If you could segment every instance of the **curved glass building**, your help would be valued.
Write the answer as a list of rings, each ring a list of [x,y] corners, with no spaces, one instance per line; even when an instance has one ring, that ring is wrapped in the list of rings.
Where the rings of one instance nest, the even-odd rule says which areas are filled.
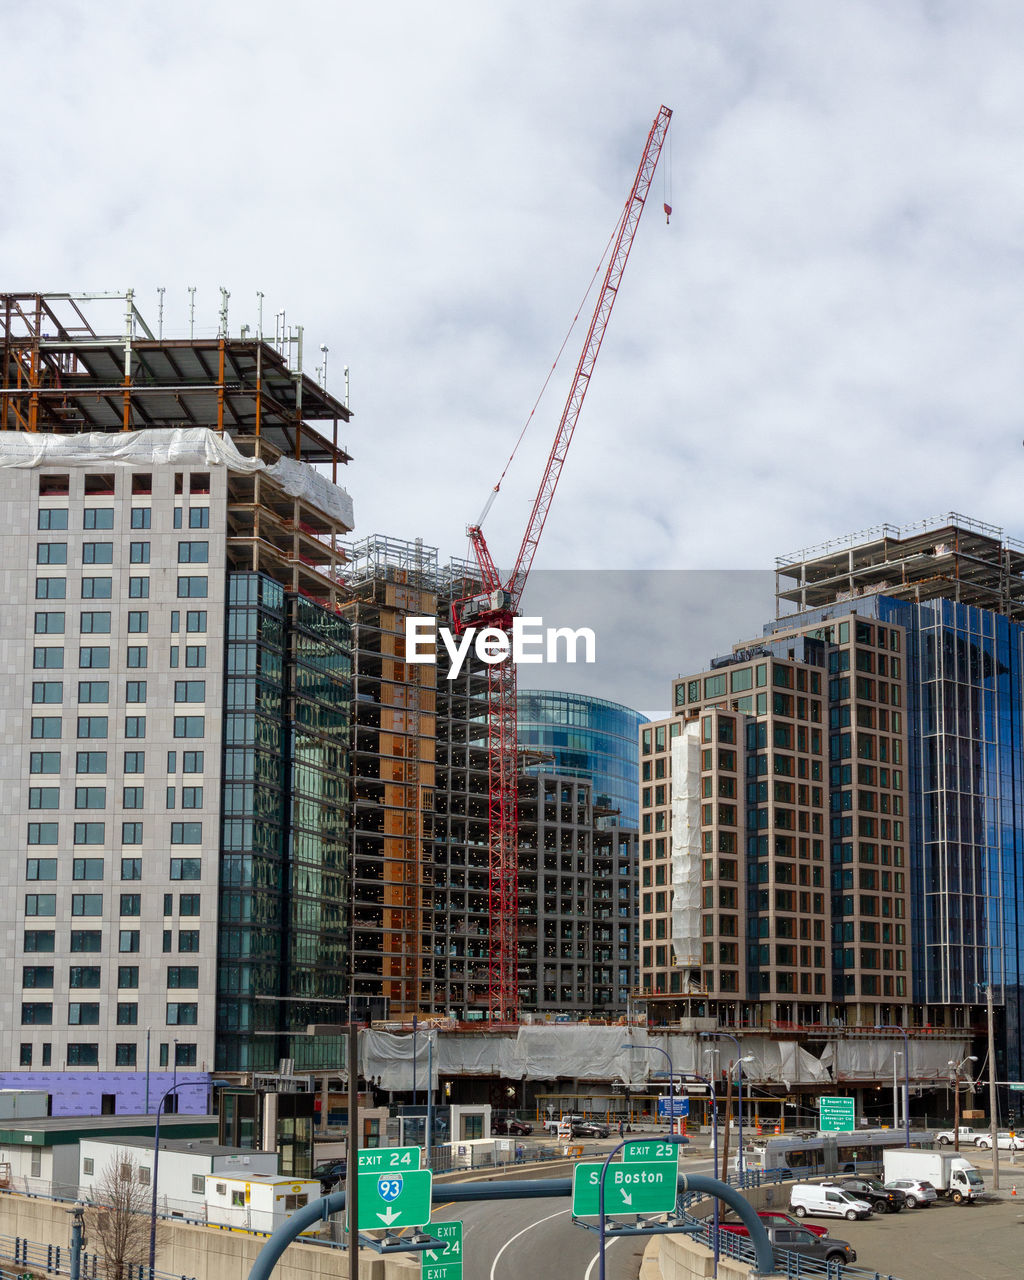
[[[639,807],[639,727],[645,717],[625,706],[598,698],[558,691],[520,690],[518,694],[518,740],[520,749],[534,750],[551,759],[523,767],[524,774],[557,773],[591,781],[594,806],[618,811],[620,827],[638,829]]]

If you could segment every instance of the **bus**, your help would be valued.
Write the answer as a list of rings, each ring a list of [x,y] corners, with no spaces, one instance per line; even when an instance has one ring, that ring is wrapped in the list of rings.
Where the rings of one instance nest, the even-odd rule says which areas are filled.
[[[902,1131],[893,1129],[865,1129],[857,1131],[829,1132],[802,1131],[787,1136],[765,1136],[748,1141],[744,1147],[744,1169],[750,1171],[784,1170],[800,1178],[851,1173],[877,1173],[882,1171],[882,1153],[886,1148],[903,1147],[906,1142]],[[934,1135],[931,1131],[911,1132],[911,1148],[931,1147]]]

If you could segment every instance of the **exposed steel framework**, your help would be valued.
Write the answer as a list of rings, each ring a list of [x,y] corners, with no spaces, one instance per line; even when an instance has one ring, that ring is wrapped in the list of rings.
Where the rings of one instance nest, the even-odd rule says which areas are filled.
[[[650,129],[636,176],[622,214],[596,306],[512,573],[504,585],[478,523],[467,529],[481,572],[485,595],[456,602],[453,612],[456,629],[477,626],[497,629],[509,637],[586,394],[667,132],[672,112],[662,105]],[[488,667],[489,829],[489,903],[491,922],[489,953],[489,1015],[492,1023],[514,1021],[518,1016],[518,975],[517,681],[515,664],[510,657]]]

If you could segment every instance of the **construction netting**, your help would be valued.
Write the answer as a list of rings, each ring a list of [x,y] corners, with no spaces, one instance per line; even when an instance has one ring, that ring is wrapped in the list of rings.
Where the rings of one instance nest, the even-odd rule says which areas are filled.
[[[700,964],[701,898],[700,729],[698,721],[685,726],[671,746],[672,797],[671,806],[671,876],[672,896],[671,919],[671,942],[675,964],[686,968]]]

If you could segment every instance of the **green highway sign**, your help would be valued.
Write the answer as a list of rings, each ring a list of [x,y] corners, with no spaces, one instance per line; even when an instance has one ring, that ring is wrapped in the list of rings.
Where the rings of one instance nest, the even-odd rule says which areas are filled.
[[[631,1141],[623,1148],[622,1159],[627,1162],[658,1162],[663,1161],[677,1163],[679,1147],[675,1144],[654,1139]]]
[[[462,1280],[463,1268],[463,1221],[449,1221],[425,1224],[424,1232],[447,1243],[447,1249],[426,1250],[421,1253],[421,1280]]]
[[[853,1098],[841,1097],[822,1097],[819,1099],[820,1117],[819,1126],[822,1131],[852,1131],[855,1127],[855,1104]]]
[[[1024,1082],[1011,1082],[1009,1085],[1009,1089],[1012,1091],[1024,1091]]]
[[[418,1170],[421,1166],[421,1148],[416,1147],[361,1149],[358,1153],[357,1171],[361,1173],[373,1170],[397,1169],[406,1170]]]
[[[401,1171],[396,1169],[379,1172],[358,1172],[358,1230],[391,1230],[402,1227],[420,1226],[430,1219],[432,1176],[431,1170],[419,1170]]]
[[[605,1213],[611,1215],[668,1212],[675,1208],[677,1192],[677,1168],[675,1162],[660,1161],[645,1163],[613,1163],[608,1166],[605,1182]],[[575,1217],[599,1215],[599,1185],[603,1162],[577,1164],[574,1171],[571,1213]]]

